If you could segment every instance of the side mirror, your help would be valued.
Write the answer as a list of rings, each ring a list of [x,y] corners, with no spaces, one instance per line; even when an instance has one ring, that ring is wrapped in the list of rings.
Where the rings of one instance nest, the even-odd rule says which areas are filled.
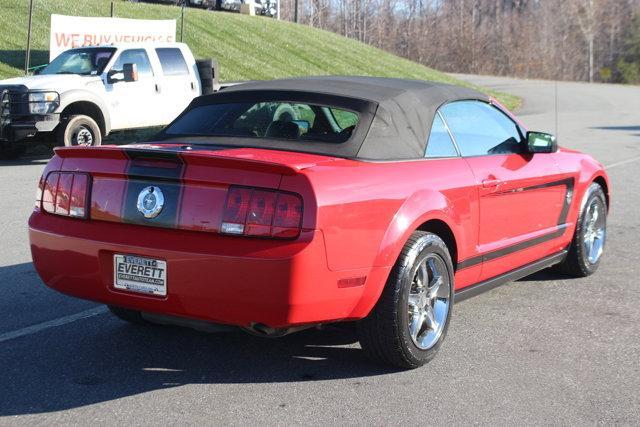
[[[134,63],[125,63],[123,66],[124,81],[127,82],[134,82],[138,80],[138,76],[137,65]]]
[[[555,136],[553,135],[541,132],[527,132],[527,148],[529,153],[551,153],[556,152],[558,148]]]
[[[108,83],[112,84],[120,82],[134,82],[138,80],[137,65],[133,63],[127,63],[123,65],[123,70],[111,69],[107,74],[107,79]]]

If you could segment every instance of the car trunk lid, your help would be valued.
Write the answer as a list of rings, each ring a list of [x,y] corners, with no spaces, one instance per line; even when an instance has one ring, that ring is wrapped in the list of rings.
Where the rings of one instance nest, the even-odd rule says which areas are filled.
[[[221,149],[186,145],[139,144],[118,147],[114,146],[61,148],[56,149],[56,155],[62,159],[61,170],[87,172],[92,176],[90,219],[156,227],[173,228],[197,231],[219,232],[227,193],[230,186],[241,186],[278,190],[283,176],[291,176],[316,165],[334,160],[330,157],[309,154],[247,148]],[[140,202],[148,192],[158,191],[162,194],[163,202],[159,212],[147,214]]]

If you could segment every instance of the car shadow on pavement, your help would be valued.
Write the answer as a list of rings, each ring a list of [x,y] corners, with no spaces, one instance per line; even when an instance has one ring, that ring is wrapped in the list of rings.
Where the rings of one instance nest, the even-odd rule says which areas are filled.
[[[518,280],[523,282],[536,281],[536,282],[543,281],[550,281],[567,280],[572,278],[556,270],[553,267],[545,269],[524,277]]]
[[[608,130],[612,130],[633,131],[640,131],[640,125],[635,126],[631,125],[633,126],[603,126],[593,127],[590,129]]]
[[[112,400],[156,390],[192,384],[224,384],[279,383],[345,379],[361,385],[362,377],[381,375],[398,371],[368,362],[357,343],[353,330],[331,327],[321,330],[308,330],[277,339],[253,337],[241,331],[209,334],[178,327],[127,324],[107,313],[49,329],[30,335],[0,343],[0,416],[40,413],[64,410]]]
[[[630,132],[640,131],[640,125],[636,126],[630,125],[632,126],[605,126],[593,127],[590,129],[607,130],[614,130]],[[632,134],[635,136],[640,136],[640,133],[635,133],[637,134]]]

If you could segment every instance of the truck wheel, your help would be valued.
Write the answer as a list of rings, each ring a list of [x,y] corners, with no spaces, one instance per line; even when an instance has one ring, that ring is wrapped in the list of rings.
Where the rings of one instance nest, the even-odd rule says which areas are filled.
[[[592,183],[586,192],[582,210],[579,215],[574,236],[566,259],[558,267],[561,272],[574,277],[585,277],[595,273],[599,265],[606,240],[606,223],[607,211],[606,198],[601,186],[596,183]]]
[[[102,135],[99,127],[94,119],[86,115],[72,115],[62,121],[58,127],[57,134],[57,141],[59,145],[69,146],[97,146],[101,145],[102,139]]]
[[[454,295],[454,282],[452,261],[446,244],[436,235],[428,232],[416,231],[409,238],[391,272],[382,294],[375,307],[369,315],[358,323],[358,335],[362,349],[374,361],[406,369],[412,369],[423,365],[434,358],[445,337],[450,319]]]

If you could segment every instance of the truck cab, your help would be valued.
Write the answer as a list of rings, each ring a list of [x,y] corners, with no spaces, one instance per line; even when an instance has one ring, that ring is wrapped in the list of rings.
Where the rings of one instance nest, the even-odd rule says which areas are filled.
[[[75,48],[65,51],[34,75],[0,81],[0,138],[1,154],[5,157],[14,157],[24,151],[30,142],[42,138],[52,139],[59,145],[72,146],[76,145],[93,146],[100,145],[104,137],[114,131],[167,125],[195,98],[202,93],[202,84],[196,62],[188,46],[182,43],[131,44]]]

